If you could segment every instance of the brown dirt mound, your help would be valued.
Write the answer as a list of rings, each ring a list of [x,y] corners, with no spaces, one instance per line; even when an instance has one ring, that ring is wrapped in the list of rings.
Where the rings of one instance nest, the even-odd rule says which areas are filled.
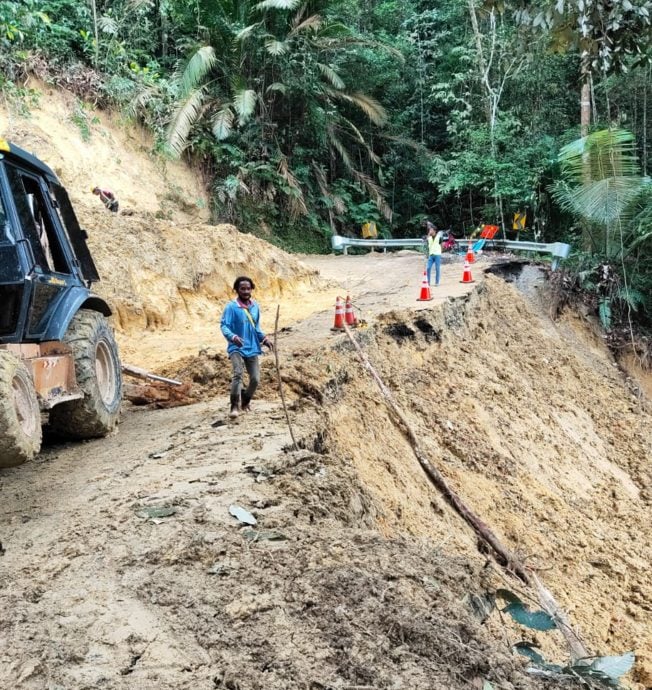
[[[469,504],[495,528],[500,538],[533,567],[542,569],[544,578],[596,654],[636,650],[638,661],[634,677],[647,687],[651,684],[652,641],[646,621],[652,595],[648,574],[651,560],[649,511],[652,493],[650,410],[633,392],[601,341],[569,314],[554,324],[499,279],[491,277],[470,298],[452,302],[437,311],[387,314],[378,327],[358,336],[420,437],[435,464]],[[350,346],[344,341],[328,359],[329,375],[318,357],[301,374],[327,394],[320,435],[323,448],[349,461],[377,506],[378,526],[388,536],[406,531],[431,538],[469,556],[478,555],[475,538],[429,486],[403,435],[397,430],[377,389],[357,364]],[[538,642],[546,648],[546,636],[537,635]]]

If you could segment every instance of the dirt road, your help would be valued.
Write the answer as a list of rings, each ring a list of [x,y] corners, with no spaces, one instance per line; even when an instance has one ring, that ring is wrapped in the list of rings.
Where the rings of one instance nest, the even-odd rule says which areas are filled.
[[[308,259],[332,285],[322,293],[308,292],[283,299],[282,359],[292,418],[302,449],[292,452],[283,411],[274,388],[271,360],[264,361],[265,380],[251,415],[226,423],[226,391],[193,406],[158,411],[127,407],[118,433],[107,439],[80,444],[48,445],[36,461],[1,474],[0,687],[57,690],[101,688],[141,690],[423,688],[533,688],[544,685],[524,673],[524,661],[511,653],[498,622],[480,626],[465,601],[497,577],[466,528],[425,483],[409,458],[409,450],[341,338],[331,333],[333,295],[349,289],[369,327],[359,334],[446,473],[495,523],[506,540],[517,549],[536,548],[545,565],[555,564],[547,577],[598,654],[637,646],[639,688],[648,687],[647,660],[652,641],[643,633],[650,559],[645,516],[649,510],[650,475],[635,458],[650,456],[649,415],[611,365],[605,350],[568,324],[558,327],[534,312],[514,291],[502,297],[497,285],[470,325],[472,304],[440,310],[438,305],[475,287],[459,284],[461,263],[446,263],[433,303],[416,303],[423,258],[411,253]],[[164,332],[128,345],[145,367],[171,362],[170,349],[146,356]],[[214,328],[179,341],[176,356],[196,352],[200,343],[222,348]],[[640,531],[618,565],[615,546],[634,525]],[[601,569],[582,564],[576,574],[569,565],[581,552],[584,543]],[[229,512],[236,505],[256,517],[256,525],[242,524]],[[266,329],[271,327],[273,304],[262,296]],[[582,380],[591,386],[590,411],[584,409]],[[560,654],[562,646],[537,639],[547,653]],[[601,395],[608,395],[609,412],[594,409]],[[438,398],[447,408],[431,419]],[[551,386],[559,375],[573,385]],[[555,369],[549,360],[564,351]],[[473,269],[479,283],[483,277],[480,265]],[[611,494],[611,513],[602,509]]]

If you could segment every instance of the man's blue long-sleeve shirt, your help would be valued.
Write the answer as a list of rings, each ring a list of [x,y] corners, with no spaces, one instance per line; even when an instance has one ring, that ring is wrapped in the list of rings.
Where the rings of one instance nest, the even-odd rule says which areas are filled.
[[[261,345],[265,335],[260,328],[260,312],[258,304],[251,299],[248,309],[251,321],[247,314],[247,308],[236,299],[228,303],[222,315],[220,326],[222,333],[228,342],[227,353],[239,352],[244,357],[252,357],[262,354]],[[234,343],[232,338],[237,335],[242,339],[243,345],[239,346]]]

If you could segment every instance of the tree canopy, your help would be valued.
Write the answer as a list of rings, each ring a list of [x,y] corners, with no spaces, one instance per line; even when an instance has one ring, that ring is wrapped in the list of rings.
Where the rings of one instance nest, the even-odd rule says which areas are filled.
[[[509,236],[514,212],[526,213],[528,237],[541,240],[576,239],[590,227],[593,240],[586,248],[594,266],[613,259],[617,240],[633,246],[616,251],[626,272],[625,255],[644,273],[643,250],[651,232],[648,184],[652,127],[651,84],[652,0],[442,0],[432,4],[417,0],[261,0],[0,0],[0,85],[8,102],[25,105],[24,78],[30,71],[74,90],[81,100],[124,110],[155,132],[160,155],[185,156],[202,168],[210,186],[213,219],[234,222],[242,231],[259,233],[287,249],[326,251],[331,233],[357,234],[363,221],[376,220],[382,234],[416,235],[425,216],[460,236],[481,223],[497,224]]]

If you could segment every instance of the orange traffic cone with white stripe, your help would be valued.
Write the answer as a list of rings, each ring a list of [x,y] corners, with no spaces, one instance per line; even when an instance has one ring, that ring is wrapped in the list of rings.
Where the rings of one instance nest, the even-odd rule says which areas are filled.
[[[334,324],[331,330],[336,331],[344,330],[344,318],[345,320],[344,306],[341,297],[337,296],[336,300]]]
[[[464,265],[463,277],[462,278],[461,283],[473,283],[475,282],[472,277],[470,265],[468,261],[469,260],[465,260]]]
[[[427,275],[427,270],[424,270],[421,285],[420,295],[417,299],[417,301],[430,301],[433,299],[431,295],[430,288]]]
[[[469,264],[473,264],[475,262],[474,253],[471,240],[470,242],[469,240],[468,251],[467,249],[466,259],[465,259]]]
[[[353,327],[357,327],[358,323],[356,318],[351,300],[349,295],[347,294],[345,305],[345,321],[348,326]]]

